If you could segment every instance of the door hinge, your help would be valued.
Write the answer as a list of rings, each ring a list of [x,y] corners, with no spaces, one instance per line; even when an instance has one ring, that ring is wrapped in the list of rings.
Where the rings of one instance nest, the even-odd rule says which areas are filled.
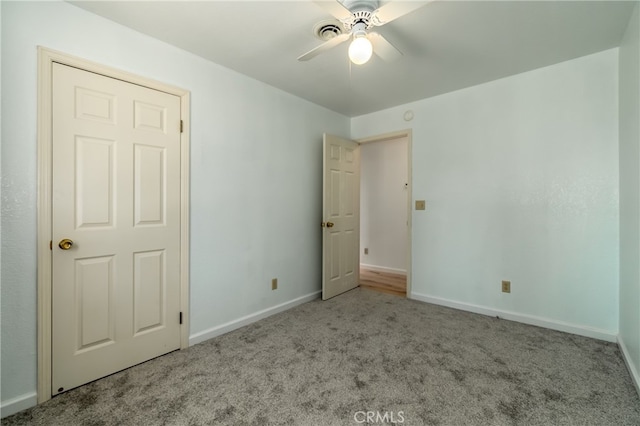
[[[183,314],[181,311],[179,314],[179,324],[183,324]]]
[[[180,133],[183,133],[184,127],[183,120],[180,120]]]
[[[52,240],[50,240],[50,250],[52,250]]]

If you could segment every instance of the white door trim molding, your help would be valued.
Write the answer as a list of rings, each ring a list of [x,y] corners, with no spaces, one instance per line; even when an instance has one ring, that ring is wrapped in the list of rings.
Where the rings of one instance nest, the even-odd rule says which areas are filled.
[[[394,140],[403,138],[407,138],[407,173],[408,177],[407,208],[407,223],[408,227],[407,240],[407,254],[406,277],[406,297],[411,298],[412,266],[412,129],[407,129],[364,138],[356,139],[357,143],[364,144],[374,142],[381,142]]]
[[[180,304],[183,317],[180,335],[182,349],[189,347],[189,196],[190,192],[189,177],[190,160],[189,156],[190,92],[179,88],[39,46],[38,51],[38,109],[37,132],[38,180],[37,229],[37,302],[38,310],[37,327],[38,379],[37,390],[38,404],[51,398],[52,335],[51,330],[52,302],[52,253],[50,246],[52,234],[52,70],[55,62],[171,94],[180,97],[180,112],[183,123],[180,152],[181,172],[180,271]]]

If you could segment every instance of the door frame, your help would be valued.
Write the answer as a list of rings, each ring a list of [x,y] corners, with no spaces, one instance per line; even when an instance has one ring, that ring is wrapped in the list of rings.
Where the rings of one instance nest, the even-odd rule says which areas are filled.
[[[52,135],[53,113],[52,108],[53,64],[58,63],[170,94],[180,97],[180,113],[183,124],[180,140],[181,193],[180,198],[180,307],[183,314],[183,320],[180,330],[180,349],[189,347],[189,226],[190,162],[189,132],[190,126],[190,92],[183,89],[43,47],[38,45],[37,150],[38,191],[37,198],[37,378],[37,394],[38,404],[51,399],[52,345],[52,251],[50,247],[52,240]]]
[[[406,129],[378,135],[371,136],[365,138],[355,139],[360,145],[375,142],[382,142],[405,138],[407,139],[407,181],[408,185],[407,192],[407,261],[406,269],[407,273],[406,284],[406,297],[411,299],[412,265],[412,129]],[[360,246],[357,255],[359,260],[361,248]]]

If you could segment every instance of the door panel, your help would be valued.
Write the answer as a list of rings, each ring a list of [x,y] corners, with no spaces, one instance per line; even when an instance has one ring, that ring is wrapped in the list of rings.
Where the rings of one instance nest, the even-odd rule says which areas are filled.
[[[99,345],[114,343],[115,327],[113,305],[114,271],[114,261],[113,256],[101,257],[75,260],[75,299],[81,302],[76,305],[77,341],[76,351],[83,351],[92,349]]]
[[[53,64],[53,178],[52,217],[53,226],[52,315],[52,394],[56,394],[147,360],[180,347],[180,99],[175,96],[60,64]],[[74,242],[69,249],[58,248],[58,241],[66,238]]]
[[[114,216],[114,188],[113,181],[115,174],[114,141],[110,140],[78,136],[75,140],[76,147],[75,152],[75,167],[76,171],[75,182],[76,187],[74,201],[76,208],[77,228],[86,228],[112,226]]]
[[[164,250],[150,252],[134,253],[134,334],[152,331],[162,326],[165,318],[164,311],[164,301],[166,290],[165,286],[166,282],[166,271],[164,265]]]
[[[135,144],[134,164],[134,185],[135,189],[134,193],[135,203],[135,226],[164,225],[166,193],[166,186],[164,180],[166,173],[166,149],[161,147],[149,146],[139,144]]]
[[[357,142],[352,141],[325,134],[323,142],[324,146],[323,213],[325,224],[323,231],[323,299],[328,299],[358,286],[359,278],[359,178],[359,146]]]

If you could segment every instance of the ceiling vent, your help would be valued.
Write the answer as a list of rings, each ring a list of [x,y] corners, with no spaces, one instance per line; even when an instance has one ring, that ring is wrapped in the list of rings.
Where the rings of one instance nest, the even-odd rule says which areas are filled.
[[[319,39],[323,41],[327,41],[343,33],[343,25],[340,21],[334,20],[326,20],[320,22],[315,25],[313,31],[315,36]]]

